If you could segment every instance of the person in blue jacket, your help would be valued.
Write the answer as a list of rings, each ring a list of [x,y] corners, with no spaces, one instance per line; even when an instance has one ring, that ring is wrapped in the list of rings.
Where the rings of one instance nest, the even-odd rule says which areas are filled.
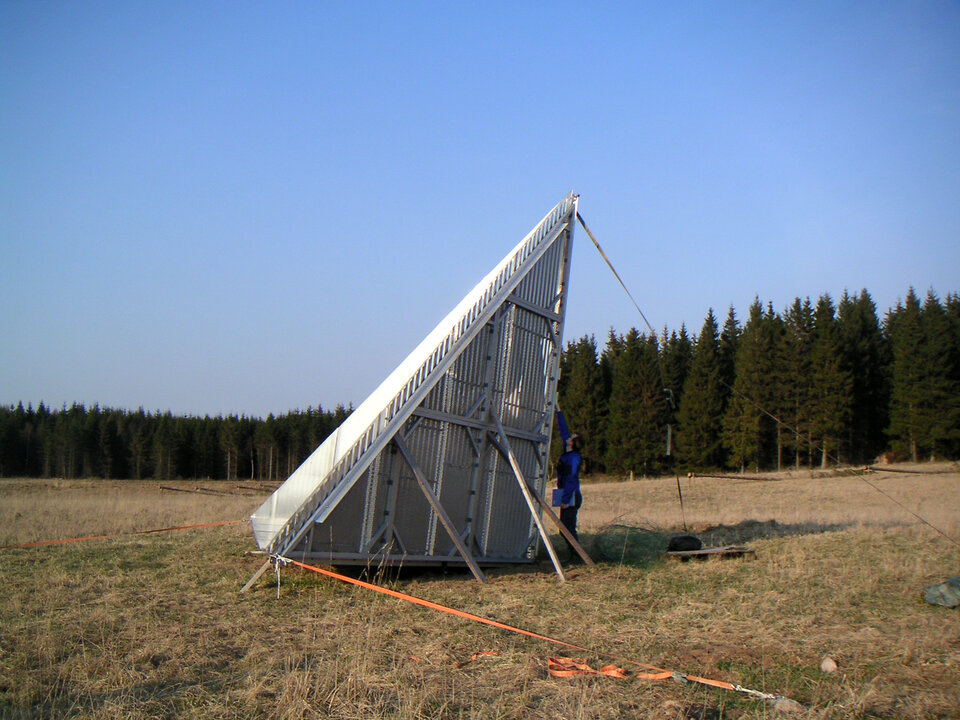
[[[558,427],[564,450],[558,461],[557,468],[557,487],[561,491],[560,502],[560,520],[578,542],[577,517],[578,511],[582,504],[582,495],[580,489],[579,473],[582,466],[580,451],[582,447],[582,442],[579,435],[570,433],[562,413],[557,406],[556,413]],[[567,541],[572,560],[576,561],[579,556],[575,552],[573,546]]]

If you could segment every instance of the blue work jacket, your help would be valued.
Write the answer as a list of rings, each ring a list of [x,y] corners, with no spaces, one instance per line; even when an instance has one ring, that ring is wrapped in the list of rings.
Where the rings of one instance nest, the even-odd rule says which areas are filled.
[[[558,479],[558,487],[561,491],[561,505],[575,505],[576,495],[580,490],[579,472],[582,464],[580,453],[574,450],[568,451],[564,450],[559,459],[557,467]],[[564,448],[566,448],[570,434],[564,418],[561,412],[557,411],[558,428]]]

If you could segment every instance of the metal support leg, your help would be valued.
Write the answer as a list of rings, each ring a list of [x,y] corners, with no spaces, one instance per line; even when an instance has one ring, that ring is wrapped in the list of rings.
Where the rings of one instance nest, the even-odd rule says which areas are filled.
[[[530,491],[530,493],[547,515],[556,525],[561,534],[571,545],[584,561],[587,566],[594,568],[595,564],[585,550],[573,536],[543,497],[538,494],[531,483],[527,482],[527,486]],[[507,457],[507,451],[501,446],[499,442],[494,441],[493,444],[501,454]]]
[[[528,485],[530,492],[547,515],[556,525],[563,536],[570,544],[582,559],[587,566],[594,568],[595,564],[585,550],[560,519],[553,511],[551,507],[533,488]]]
[[[271,560],[268,559],[248,581],[239,592],[243,593],[249,590],[254,584],[271,565]]]

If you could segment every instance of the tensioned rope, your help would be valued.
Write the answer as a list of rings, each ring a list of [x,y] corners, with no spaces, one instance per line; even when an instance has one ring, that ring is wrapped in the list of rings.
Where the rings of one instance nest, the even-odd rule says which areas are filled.
[[[581,216],[578,211],[577,218],[581,225],[635,307],[651,333],[655,335],[653,328],[627,287]],[[872,483],[865,478],[861,472],[854,476],[861,480],[907,512],[918,520],[932,529],[956,546],[960,547],[959,542],[924,518],[908,508]],[[764,414],[772,419],[779,425],[792,432],[796,432],[795,429],[746,395],[720,380],[720,383]],[[660,367],[661,382],[670,402],[672,408],[676,409],[673,404],[672,393],[666,387],[662,365]],[[837,458],[828,454],[831,459],[836,460]],[[821,450],[826,453],[826,447]]]
[[[586,224],[579,212],[577,212],[577,219],[592,242],[630,300],[646,325],[652,337],[656,338],[657,334],[611,262],[594,235]],[[674,396],[672,390],[667,387],[662,361],[659,352],[657,357],[662,389],[671,408],[675,410]]]
[[[745,694],[762,700],[776,701],[782,698],[773,694],[747,688],[725,681],[677,672],[603,652],[594,650],[552,637],[513,626],[357,579],[282,556],[273,556],[279,577],[279,565],[293,565],[356,586],[437,611],[577,651],[622,662],[650,671],[630,674],[613,666],[606,666],[596,672],[583,663],[567,658],[550,658],[547,663],[550,674],[556,677],[564,677],[576,674],[594,673],[623,678],[630,677],[648,680],[676,679],[681,682],[690,682]]]
[[[232,520],[227,521],[153,529],[101,535],[54,540],[50,540],[0,546],[0,550],[47,546],[54,545],[89,541],[150,534],[196,529],[216,527],[241,523],[246,520]]]

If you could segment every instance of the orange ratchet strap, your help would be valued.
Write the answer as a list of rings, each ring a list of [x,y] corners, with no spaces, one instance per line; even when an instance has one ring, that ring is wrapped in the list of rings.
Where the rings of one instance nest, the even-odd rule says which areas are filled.
[[[681,682],[689,681],[722,689],[743,693],[764,700],[777,700],[779,696],[742,687],[728,682],[679,673],[606,653],[599,652],[547,636],[512,626],[493,620],[349,577],[332,571],[280,556],[273,556],[277,564],[292,565],[360,587],[451,615],[537,639],[557,645],[630,664],[653,672],[631,674],[616,665],[609,665],[594,671],[585,661],[568,658],[554,657],[548,659],[548,673],[555,677],[568,677],[585,674],[595,674],[622,679],[631,678],[656,681],[674,678]],[[487,652],[482,652],[474,655],[471,661]]]

